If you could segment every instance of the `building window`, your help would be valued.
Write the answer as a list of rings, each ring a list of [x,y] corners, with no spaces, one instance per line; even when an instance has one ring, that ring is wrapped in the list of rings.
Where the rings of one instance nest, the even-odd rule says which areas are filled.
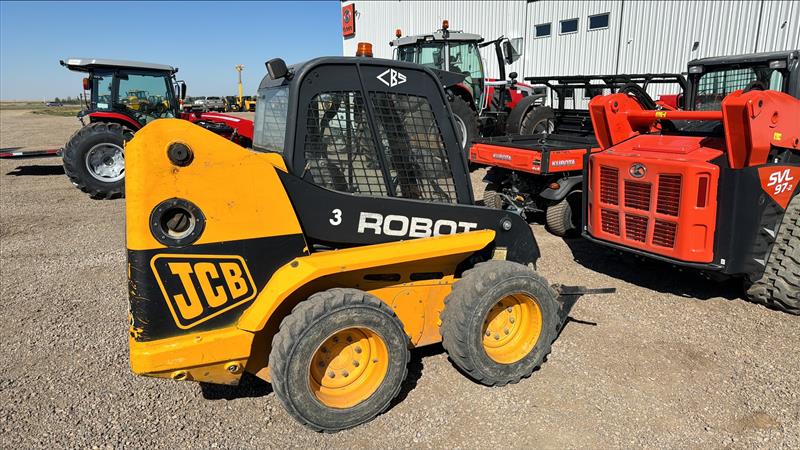
[[[605,29],[609,27],[609,19],[610,13],[605,13],[603,14],[589,16],[589,20],[588,29],[591,30]]]
[[[570,19],[560,21],[560,34],[565,34],[576,33],[578,30],[578,18]]]
[[[547,23],[543,24],[535,25],[535,38],[548,37],[551,35],[551,23]]]

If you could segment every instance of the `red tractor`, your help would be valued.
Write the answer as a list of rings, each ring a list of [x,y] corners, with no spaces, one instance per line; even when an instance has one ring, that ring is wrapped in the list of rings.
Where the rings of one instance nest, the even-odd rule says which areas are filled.
[[[197,124],[246,147],[252,146],[253,122],[242,118],[215,113],[183,112],[181,105],[186,93],[186,84],[175,79],[178,69],[167,65],[128,61],[101,59],[61,59],[60,64],[70,70],[87,73],[83,81],[86,102],[85,107],[77,116],[84,126],[73,135],[63,149],[63,162],[66,174],[75,185],[93,198],[108,199],[124,196],[124,145],[136,131],[151,121],[162,118],[181,118]]]
[[[591,118],[601,151],[586,156],[583,237],[611,248],[702,271],[712,279],[735,277],[744,279],[749,299],[775,309],[800,315],[800,167],[800,50],[703,59],[689,62],[689,91],[682,102],[685,110],[653,110],[631,96],[618,93],[594,98],[589,104]]]
[[[505,66],[517,60],[520,55],[512,40],[502,37],[486,42],[480,35],[449,30],[449,24],[445,19],[440,30],[428,35],[403,36],[400,30],[396,31],[397,39],[389,43],[396,48],[394,59],[423,65],[430,68],[463,74],[466,78],[461,83],[448,87],[447,91],[462,147],[466,153],[472,140],[480,136],[493,136],[518,132],[525,111],[543,102],[545,93],[535,90],[530,86],[516,81],[516,72],[509,74],[510,80],[506,80]],[[488,46],[494,46],[500,74],[499,79],[486,78],[483,61],[479,49]]]

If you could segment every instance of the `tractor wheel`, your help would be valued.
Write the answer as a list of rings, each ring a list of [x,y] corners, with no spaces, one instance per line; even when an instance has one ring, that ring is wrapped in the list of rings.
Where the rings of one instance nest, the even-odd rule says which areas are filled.
[[[544,106],[541,106],[530,109],[522,121],[519,133],[522,135],[530,135],[544,133],[551,133],[554,129],[554,118],[555,116],[552,108]]]
[[[770,308],[796,315],[800,315],[800,195],[796,195],[788,205],[767,262],[764,272],[761,278],[752,283],[747,290],[747,296],[752,301],[760,303]]]
[[[503,198],[499,194],[500,188],[497,184],[493,183],[488,183],[485,187],[483,196],[483,200],[484,206],[494,209],[503,209]]]
[[[384,411],[398,394],[406,376],[410,342],[400,321],[390,307],[374,296],[359,290],[336,288],[315,294],[298,304],[282,322],[273,340],[269,363],[274,391],[290,415],[311,429],[330,432],[350,428],[368,421]]]
[[[553,234],[560,237],[565,237],[574,235],[580,232],[581,228],[581,214],[582,190],[573,190],[562,200],[547,207],[545,217],[547,229]]]
[[[443,339],[443,345],[453,362],[470,377],[485,385],[503,385],[516,382],[529,375],[543,363],[557,334],[558,325],[556,293],[541,276],[529,268],[514,262],[494,260],[479,264],[464,273],[463,278],[454,284],[452,291],[445,300],[445,307],[441,315],[442,324],[440,328]]]
[[[479,134],[477,114],[463,98],[456,96],[452,96],[450,104],[455,120],[457,137],[464,153],[467,157],[468,162],[468,154],[471,143]]]
[[[82,191],[88,193],[92,199],[111,199],[124,196],[124,148],[125,142],[133,138],[133,131],[119,124],[97,122],[83,127],[74,134],[67,143],[63,152],[63,163],[65,171],[70,180]]]

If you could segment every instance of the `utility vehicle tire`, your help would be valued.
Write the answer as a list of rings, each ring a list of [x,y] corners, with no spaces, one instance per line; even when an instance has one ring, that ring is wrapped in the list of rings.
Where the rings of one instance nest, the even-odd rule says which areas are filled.
[[[456,134],[463,151],[469,161],[468,154],[471,143],[475,138],[479,136],[479,131],[477,114],[463,98],[454,95],[450,101],[450,106],[454,116],[456,127]]]
[[[133,137],[133,131],[119,124],[98,122],[83,127],[70,138],[63,151],[63,164],[65,171],[71,182],[94,199],[112,199],[124,196],[124,143]]]
[[[484,206],[489,208],[496,209],[503,209],[503,199],[498,193],[500,192],[500,188],[497,184],[493,183],[487,183],[484,190],[483,199]]]
[[[527,113],[522,122],[519,131],[521,135],[532,135],[546,132],[550,134],[553,130],[555,114],[552,108],[545,106],[539,106],[533,108]]]
[[[545,217],[547,229],[553,234],[560,237],[564,237],[573,236],[579,233],[581,229],[581,212],[582,190],[573,190],[562,200],[547,207]]]
[[[356,426],[370,420],[384,411],[398,394],[407,373],[410,343],[402,324],[390,307],[371,294],[355,289],[336,288],[316,293],[298,304],[282,322],[278,333],[274,336],[269,361],[273,390],[290,415],[303,424],[316,431],[332,432]]]
[[[800,315],[800,195],[796,195],[791,201],[787,208],[761,278],[752,283],[747,290],[747,295],[750,300],[764,305],[770,308],[796,315]]]
[[[557,336],[558,323],[556,293],[541,276],[529,268],[515,262],[494,260],[479,264],[464,273],[463,278],[454,284],[452,291],[445,300],[445,306],[441,316],[442,324],[440,328],[443,339],[443,345],[455,365],[476,381],[491,386],[518,382],[522,378],[527,377],[542,363],[550,351],[552,342]]]

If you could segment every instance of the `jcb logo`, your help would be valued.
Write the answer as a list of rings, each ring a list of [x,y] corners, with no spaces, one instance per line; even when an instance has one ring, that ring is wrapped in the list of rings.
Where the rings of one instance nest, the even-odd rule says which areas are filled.
[[[256,292],[252,277],[243,259],[239,256],[219,255],[160,254],[153,257],[151,267],[177,326],[183,329],[188,329],[255,298]]]

